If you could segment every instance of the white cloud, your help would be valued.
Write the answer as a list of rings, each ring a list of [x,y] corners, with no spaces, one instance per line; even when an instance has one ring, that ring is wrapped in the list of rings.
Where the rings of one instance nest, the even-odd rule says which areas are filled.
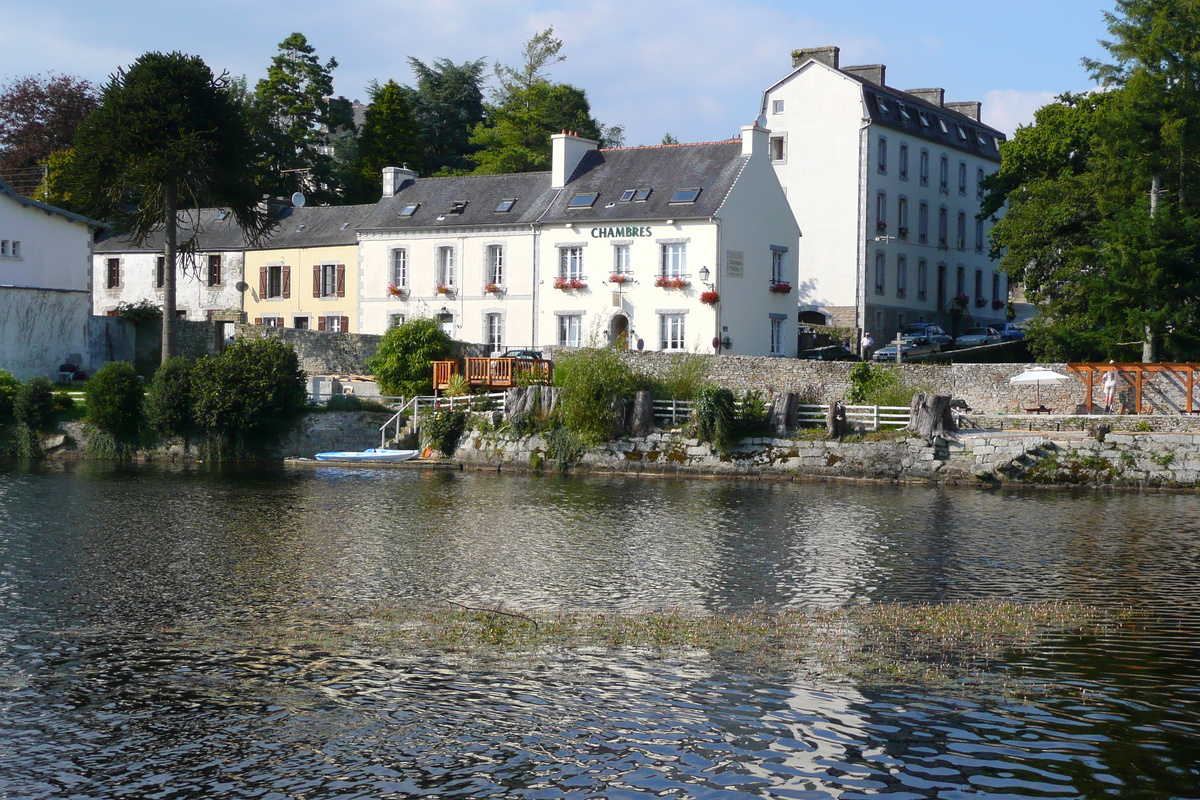
[[[1035,111],[1052,102],[1059,92],[1042,91],[994,90],[985,94],[983,102],[983,121],[990,126],[999,130],[1011,137],[1018,126],[1032,124]]]

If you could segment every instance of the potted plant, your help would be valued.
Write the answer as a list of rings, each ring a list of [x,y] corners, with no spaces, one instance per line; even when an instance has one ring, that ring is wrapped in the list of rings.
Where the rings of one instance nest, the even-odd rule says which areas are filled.
[[[500,285],[494,282],[488,282],[484,287],[484,293],[495,294],[501,293],[502,289]]]
[[[556,289],[565,290],[586,288],[586,283],[577,278],[560,277],[555,278],[553,286]]]
[[[436,286],[436,293],[444,295],[450,295],[453,291],[453,287],[447,284],[439,283]]]
[[[399,298],[404,296],[407,291],[405,287],[395,284],[388,284],[387,291],[390,296]]]
[[[969,302],[969,297],[965,293],[959,292],[952,299],[951,303],[960,310],[966,307]]]
[[[614,273],[610,275],[609,282],[620,285],[628,282],[631,280],[631,276],[623,273]]]
[[[989,304],[985,297],[981,296],[977,296],[975,300],[975,304],[977,308],[984,308]]]
[[[908,227],[904,226],[900,226],[898,229],[898,236],[903,239],[907,239],[909,231]]]
[[[701,292],[699,299],[701,303],[709,305],[714,305],[719,302],[720,296],[718,292],[711,290]]]
[[[674,289],[681,289],[686,287],[690,284],[686,279],[680,276],[669,276],[661,275],[656,278],[655,283],[655,287]]]
[[[786,281],[772,281],[768,290],[774,293],[787,294],[791,292],[792,288],[791,284]]]
[[[992,302],[992,309],[998,311],[1006,307],[1005,301],[997,299]]]

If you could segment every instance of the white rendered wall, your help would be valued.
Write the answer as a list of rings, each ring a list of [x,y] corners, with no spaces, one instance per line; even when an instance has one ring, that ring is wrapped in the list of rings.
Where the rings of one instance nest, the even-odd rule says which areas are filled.
[[[0,238],[9,242],[9,255],[0,257],[0,285],[20,287],[89,290],[91,231],[85,223],[73,222],[62,216],[33,206],[27,206],[5,194],[0,194]],[[19,242],[18,256],[11,256],[12,242]]]
[[[163,289],[156,286],[158,252],[97,253],[91,258],[94,278],[93,313],[102,316],[115,309],[122,303],[133,304],[144,301],[162,307]],[[240,251],[215,252],[211,255],[220,255],[222,260],[222,283],[209,287],[207,283],[209,252],[199,253],[193,258],[183,255],[176,273],[176,304],[178,310],[186,310],[188,320],[205,320],[209,311],[241,311],[243,307],[242,293],[237,290],[236,284],[243,280],[245,255]],[[115,288],[107,288],[108,260],[114,258],[120,260],[120,284]]]

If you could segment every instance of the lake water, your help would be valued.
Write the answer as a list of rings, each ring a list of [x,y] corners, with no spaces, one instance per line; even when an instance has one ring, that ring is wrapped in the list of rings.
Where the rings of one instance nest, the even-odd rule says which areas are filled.
[[[20,467],[0,464],[0,796],[18,798],[651,798],[1200,797],[1200,496],[1188,495],[1021,493],[847,484],[788,484],[624,478],[566,478],[407,470],[126,468],[97,465]],[[857,682],[835,671],[763,663],[716,654],[590,649],[491,659],[448,653],[313,648],[298,635],[300,622],[402,601],[503,605],[514,610],[594,609],[633,612],[671,607],[704,612],[987,600],[1070,600],[1105,609],[1137,608],[1131,622],[1083,636],[1056,635],[998,657],[969,683]]]

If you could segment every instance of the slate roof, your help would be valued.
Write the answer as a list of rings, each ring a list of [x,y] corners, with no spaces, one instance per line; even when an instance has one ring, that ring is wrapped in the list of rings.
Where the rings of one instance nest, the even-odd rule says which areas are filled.
[[[868,111],[873,121],[892,129],[903,131],[928,141],[937,142],[948,148],[969,152],[980,157],[999,162],[1000,155],[995,142],[1006,140],[1005,134],[953,109],[938,106],[912,94],[873,83],[857,75],[842,73],[863,84]],[[922,111],[928,124],[923,124],[921,120]],[[959,133],[960,126],[965,134],[965,139]],[[908,112],[907,118],[901,108]],[[942,121],[946,129],[942,130]]]
[[[72,222],[79,222],[92,227],[99,227],[100,223],[85,216],[25,197],[14,190],[4,180],[0,178],[0,195],[8,196],[25,207],[31,207],[44,211],[48,214],[61,216]]]
[[[177,239],[181,243],[193,237],[198,219],[201,232],[197,240],[197,250],[201,252],[244,250],[247,246],[246,238],[233,215],[224,209],[206,208],[205,209],[180,211],[177,215],[178,225]],[[116,237],[109,228],[93,246],[93,253],[161,252],[165,245],[165,232],[161,229],[153,232],[141,246],[136,245],[127,237]]]
[[[533,223],[540,217],[554,193],[550,189],[551,178],[548,172],[498,175],[475,175],[429,178],[405,181],[393,197],[381,198],[358,228],[363,231],[428,229],[488,226],[507,226]],[[510,211],[504,212],[495,211],[504,199],[516,199]],[[409,204],[418,204],[414,214],[403,217],[398,213]],[[459,213],[451,213],[455,204],[466,201]]]
[[[565,188],[553,201],[542,221],[550,223],[580,220],[590,222],[709,218],[717,214],[749,157],[742,155],[742,143],[739,139],[719,142],[654,146],[591,151],[584,156]],[[576,194],[598,192],[595,204],[585,208],[567,208]],[[694,203],[671,203],[672,196],[678,189],[700,189]],[[650,195],[643,201],[621,200],[627,190],[650,189]]]

